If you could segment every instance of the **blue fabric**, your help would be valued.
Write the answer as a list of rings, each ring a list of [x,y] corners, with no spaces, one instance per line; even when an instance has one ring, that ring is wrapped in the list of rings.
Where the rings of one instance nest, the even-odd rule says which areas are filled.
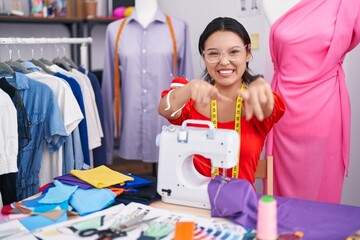
[[[152,184],[153,184],[153,182],[149,180],[145,179],[133,174],[127,174],[123,173],[123,174],[134,178],[134,180],[132,181],[126,181],[124,185],[120,186],[122,188],[134,188],[148,186]]]
[[[50,188],[43,199],[39,200],[39,203],[44,203],[48,204],[61,203],[65,201],[69,200],[70,196],[75,192],[78,187],[65,184],[64,184],[57,180],[54,181],[55,187]]]
[[[10,77],[6,77],[7,81],[18,90],[23,100],[28,116],[30,131],[32,138],[28,145],[19,151],[18,158],[18,167],[19,169],[17,177],[17,199],[24,199],[37,193],[39,186],[39,177],[40,165],[42,157],[43,141],[49,152],[55,152],[62,146],[65,141],[67,134],[59,107],[55,96],[52,90],[47,85],[31,79],[19,72],[15,72],[15,75]]]
[[[116,195],[111,190],[104,188],[99,189],[97,188],[89,189],[85,190],[80,188],[78,188],[75,192],[70,199],[70,204],[81,216],[89,214],[103,209],[107,207],[113,203],[115,199]]]
[[[58,219],[54,220],[46,217],[42,215],[28,217],[20,220],[21,224],[23,224],[25,228],[26,228],[30,231],[33,231],[40,228],[51,225],[57,223],[63,222],[67,220],[67,214],[65,211]]]
[[[90,79],[93,90],[94,90],[95,98],[96,103],[100,120],[102,129],[104,129],[104,120],[103,105],[101,88],[98,79],[94,73],[89,71],[87,75]],[[106,140],[104,136],[102,139],[101,137],[101,146],[97,147],[98,148],[93,149],[93,157],[94,167],[97,167],[103,165],[107,165],[106,159],[109,157],[107,157],[106,144]],[[86,72],[84,68],[80,67],[79,66],[78,70],[83,73],[85,74]]]
[[[34,213],[44,213],[55,210],[59,210],[60,209],[66,211],[69,209],[69,205],[68,201],[64,201],[64,202],[53,204],[45,204],[39,203],[39,205],[35,206],[33,210]]]
[[[84,116],[84,118],[78,125],[80,133],[81,146],[83,155],[84,161],[86,164],[90,165],[90,157],[88,140],[88,136],[86,118],[83,96],[79,83],[74,79],[58,72],[57,71],[54,75],[61,78],[68,82],[78,103],[81,110]],[[77,166],[80,164],[75,158],[75,166]]]
[[[29,208],[32,208],[37,206],[38,204],[39,206],[39,201],[45,197],[45,195],[43,194],[38,197],[32,199],[26,200],[21,201],[24,205],[25,206]]]

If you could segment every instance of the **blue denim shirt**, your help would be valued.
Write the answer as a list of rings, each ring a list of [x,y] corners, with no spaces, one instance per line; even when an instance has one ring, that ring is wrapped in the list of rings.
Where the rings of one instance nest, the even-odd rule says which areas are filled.
[[[33,195],[38,192],[39,184],[39,177],[40,165],[42,157],[42,150],[43,144],[51,152],[57,151],[61,147],[65,140],[67,135],[61,113],[55,96],[52,90],[47,85],[31,79],[19,72],[15,72],[14,77],[6,77],[7,81],[18,90],[24,102],[25,107],[27,111],[32,139],[26,147],[20,150],[17,158],[19,171],[17,177],[17,196],[19,200]]]

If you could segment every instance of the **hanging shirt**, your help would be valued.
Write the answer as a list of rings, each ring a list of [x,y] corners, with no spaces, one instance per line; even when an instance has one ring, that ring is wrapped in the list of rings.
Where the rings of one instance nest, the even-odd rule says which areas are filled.
[[[167,123],[157,112],[157,108],[162,90],[168,87],[173,77],[173,44],[169,28],[164,13],[158,10],[155,15],[153,21],[145,29],[137,20],[137,16],[135,11],[126,19],[126,23],[122,31],[118,47],[118,52],[114,53],[116,36],[120,25],[123,20],[116,21],[108,25],[105,38],[105,55],[102,84],[104,111],[106,147],[107,155],[107,164],[111,164],[114,150],[114,65],[114,54],[119,54],[121,78],[121,118],[119,155],[124,158],[142,160],[146,162],[158,162],[158,149],[155,143],[156,136],[161,132],[161,127]],[[177,53],[178,75],[193,78],[192,57],[190,49],[190,42],[188,25],[182,20],[171,17],[177,44]]]
[[[344,178],[348,170],[350,139],[350,105],[342,63],[347,53],[360,43],[360,0],[302,0],[273,24],[270,31],[270,48],[274,69],[272,88],[284,98],[287,110],[282,119],[273,129],[273,133],[269,135],[267,153],[274,155],[274,195],[312,200],[340,203]]]
[[[33,195],[38,192],[39,186],[39,177],[40,165],[42,157],[42,152],[43,142],[47,150],[51,152],[57,151],[62,145],[68,135],[66,131],[59,106],[55,95],[51,89],[46,85],[37,81],[31,79],[19,72],[15,72],[14,77],[6,77],[7,81],[18,90],[24,102],[30,124],[30,130],[32,138],[29,144],[24,148],[20,150],[17,159],[18,165],[17,188],[17,196],[19,200]]]
[[[18,145],[18,136],[17,129],[18,131],[16,109],[9,95],[0,89],[0,142],[0,175],[16,172],[18,171],[17,165]],[[0,81],[6,81],[3,77]]]

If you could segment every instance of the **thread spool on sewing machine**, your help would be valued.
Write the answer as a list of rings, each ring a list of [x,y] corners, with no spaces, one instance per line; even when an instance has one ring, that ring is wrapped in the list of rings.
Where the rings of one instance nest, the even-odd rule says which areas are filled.
[[[193,164],[192,158],[194,154],[198,154],[210,159],[213,167],[217,167],[226,169],[234,167],[238,161],[238,155],[240,143],[240,139],[238,134],[235,130],[221,129],[215,129],[211,121],[193,120],[190,119],[183,122],[181,126],[170,125],[162,127],[162,132],[157,136],[156,143],[159,148],[157,191],[161,196],[164,202],[188,206],[210,209],[210,203],[207,191],[207,186],[211,179],[210,177],[206,177],[197,172]],[[200,127],[194,127],[194,125],[208,126],[208,128]]]

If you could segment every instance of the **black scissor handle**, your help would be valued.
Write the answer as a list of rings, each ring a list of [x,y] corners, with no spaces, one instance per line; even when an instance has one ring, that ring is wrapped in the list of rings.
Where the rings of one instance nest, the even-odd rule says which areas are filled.
[[[79,236],[83,237],[87,237],[92,236],[96,234],[98,234],[99,231],[95,228],[89,228],[91,229],[86,229],[79,232]]]
[[[83,230],[79,232],[79,236],[83,237],[87,237],[92,236],[97,234],[100,237],[108,237],[112,238],[114,235],[113,231],[111,229],[99,230],[95,228],[91,228],[89,229]]]

